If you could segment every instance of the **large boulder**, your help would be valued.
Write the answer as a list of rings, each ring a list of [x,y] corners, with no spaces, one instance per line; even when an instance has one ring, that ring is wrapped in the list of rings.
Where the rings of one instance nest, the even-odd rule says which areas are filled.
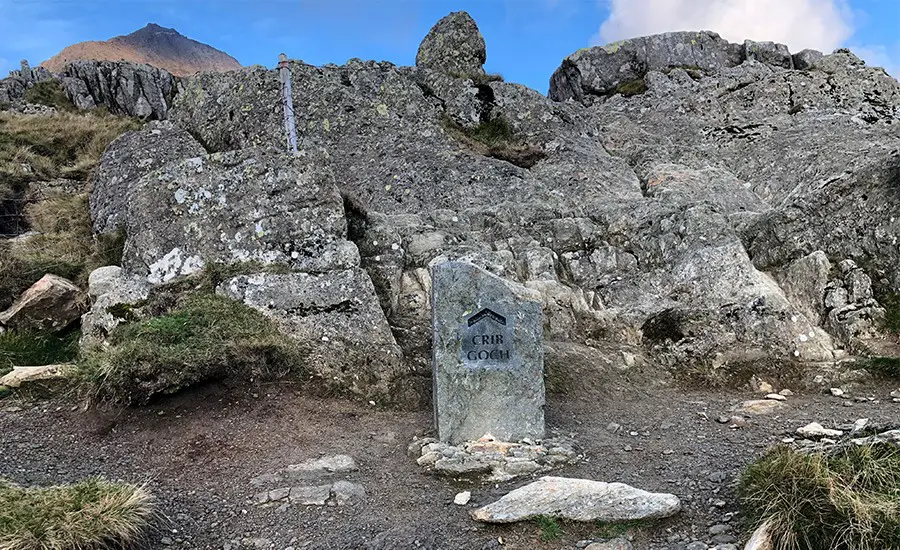
[[[360,264],[356,245],[346,240],[347,227],[342,198],[329,171],[283,153],[266,149],[247,149],[192,158],[165,166],[143,177],[133,189],[128,206],[125,250],[122,264],[126,273],[145,275],[151,283],[163,283],[199,270],[209,263],[231,264],[253,262],[261,266],[277,264],[298,271],[319,273],[350,268]]]
[[[551,78],[549,96],[557,102],[569,99],[590,103],[596,95],[602,97],[619,91],[639,88],[636,84],[650,71],[663,71],[677,68],[714,72],[740,64],[744,57],[743,47],[726,41],[714,32],[703,31],[699,32],[673,32],[625,40],[607,45],[583,49],[567,57]]]
[[[6,311],[0,312],[0,326],[17,330],[60,330],[67,327],[81,315],[81,290],[69,280],[52,274],[47,274],[35,283],[18,298]]]
[[[304,367],[338,389],[384,401],[404,401],[402,383],[405,373],[401,352],[394,339],[384,313],[379,306],[371,280],[361,268],[353,267],[324,273],[262,273],[238,276],[222,283],[218,289],[219,293],[243,302],[279,323],[285,333],[299,342],[308,351]]]
[[[105,107],[114,114],[150,119],[163,119],[167,118],[169,108],[178,90],[178,84],[172,74],[162,69],[139,63],[87,60],[78,60],[70,63],[65,66],[61,75],[63,86],[70,100],[81,108]]]
[[[474,520],[491,523],[510,523],[532,519],[542,516],[577,521],[613,522],[658,519],[672,516],[681,510],[680,500],[674,495],[663,493],[652,493],[621,483],[609,483],[590,480],[547,476],[512,491],[497,501],[472,512]]]
[[[168,283],[214,264],[229,266],[233,275],[216,287],[219,293],[249,305],[275,320],[284,333],[298,341],[308,357],[303,367],[339,389],[382,402],[406,401],[413,396],[404,392],[405,365],[368,273],[361,269],[358,248],[348,240],[344,203],[330,171],[315,161],[264,148],[252,148],[185,159],[165,165],[143,176],[131,189],[125,214],[127,238],[121,274],[110,270],[92,274],[97,296],[90,316],[84,319],[92,339],[99,340],[121,321],[120,308],[146,296],[148,286]]]
[[[202,156],[205,152],[201,145],[185,131],[174,127],[170,122],[150,122],[143,129],[127,132],[112,142],[103,153],[100,165],[94,177],[90,195],[90,208],[94,232],[99,233],[124,228],[126,208],[130,201],[132,189],[142,177],[169,163]]]
[[[434,69],[454,76],[465,77],[484,75],[483,65],[486,60],[486,49],[484,40],[475,22],[468,13],[461,11],[449,14],[435,24],[420,44],[416,58],[416,66]]]

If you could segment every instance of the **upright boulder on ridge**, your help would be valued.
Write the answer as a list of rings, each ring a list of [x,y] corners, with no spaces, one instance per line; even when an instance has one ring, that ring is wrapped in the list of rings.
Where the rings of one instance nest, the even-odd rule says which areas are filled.
[[[483,65],[486,60],[486,49],[484,40],[475,22],[468,13],[461,11],[449,14],[435,24],[420,44],[416,58],[416,66],[433,69],[456,76],[464,77],[484,74]]]

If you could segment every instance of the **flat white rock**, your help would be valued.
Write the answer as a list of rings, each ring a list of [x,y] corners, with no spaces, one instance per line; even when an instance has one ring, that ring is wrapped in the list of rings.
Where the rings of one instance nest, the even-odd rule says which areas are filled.
[[[843,435],[843,431],[824,428],[820,423],[813,422],[805,426],[797,429],[798,434],[805,437],[839,437]]]
[[[540,516],[547,516],[578,521],[599,521],[608,522],[664,518],[678,513],[681,508],[679,499],[673,494],[647,492],[622,483],[610,483],[591,480],[545,476],[534,482],[514,490],[493,503],[474,511],[471,516],[476,520],[491,523],[509,523],[527,520]]]
[[[771,400],[780,401],[786,401],[787,398],[783,395],[774,393],[766,394],[766,398]]]
[[[455,495],[454,500],[454,504],[461,506],[468,504],[471,498],[471,491],[464,491]]]

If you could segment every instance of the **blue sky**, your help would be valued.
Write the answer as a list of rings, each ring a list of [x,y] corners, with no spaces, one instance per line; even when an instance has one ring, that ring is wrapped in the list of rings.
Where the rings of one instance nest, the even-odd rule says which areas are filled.
[[[807,46],[827,51],[839,46],[851,46],[871,64],[884,66],[896,76],[900,74],[900,0],[295,0],[289,1],[183,0],[0,0],[0,74],[4,75],[24,57],[35,65],[72,43],[87,40],[102,40],[128,33],[150,22],[177,29],[180,33],[228,52],[244,64],[274,65],[280,52],[313,64],[342,63],[353,57],[381,60],[407,65],[414,63],[417,46],[434,22],[451,11],[466,10],[475,18],[484,36],[488,51],[487,70],[546,93],[549,77],[565,56],[581,48],[631,36],[671,30],[711,29],[736,42],[743,38],[770,39],[788,44],[794,52]]]

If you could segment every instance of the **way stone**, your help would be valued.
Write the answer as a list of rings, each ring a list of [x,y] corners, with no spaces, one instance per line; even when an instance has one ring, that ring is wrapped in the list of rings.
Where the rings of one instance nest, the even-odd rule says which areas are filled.
[[[609,522],[664,518],[676,514],[682,507],[676,495],[643,491],[622,483],[610,483],[581,479],[554,477],[549,476],[512,491],[497,501],[473,512],[474,520],[491,523],[509,523],[531,519],[540,516],[547,516],[578,521],[598,521]]]
[[[81,290],[73,283],[67,279],[51,274],[46,274],[22,294],[6,311],[0,312],[0,324],[12,329],[21,330],[59,330],[68,326],[81,316],[79,297]]]
[[[626,539],[621,537],[609,541],[593,543],[587,546],[585,550],[633,550],[633,545]]]
[[[540,295],[535,291],[496,276],[472,264],[463,262],[438,262],[432,264],[433,363],[435,418],[439,439],[453,444],[478,439],[488,434],[501,441],[519,441],[525,438],[542,439],[544,435],[544,407],[545,401],[543,375],[542,318]]]

